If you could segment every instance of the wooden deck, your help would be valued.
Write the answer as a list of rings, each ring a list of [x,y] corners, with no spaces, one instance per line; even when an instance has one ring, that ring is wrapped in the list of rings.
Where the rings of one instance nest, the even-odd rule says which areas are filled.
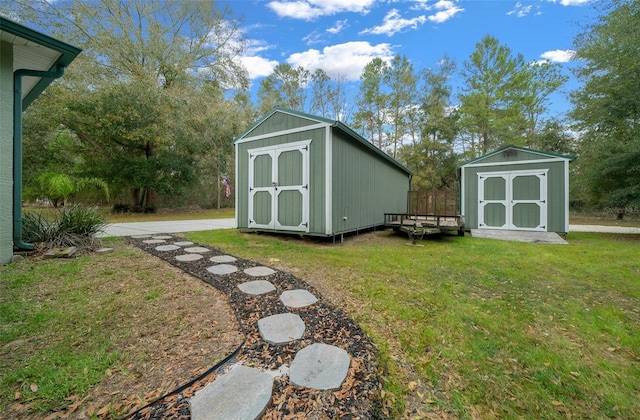
[[[430,235],[439,234],[445,232],[456,232],[458,236],[464,236],[464,222],[460,215],[411,214],[407,213],[385,213],[385,226],[390,227],[397,231],[405,232],[414,243],[417,239],[421,239],[426,235]]]

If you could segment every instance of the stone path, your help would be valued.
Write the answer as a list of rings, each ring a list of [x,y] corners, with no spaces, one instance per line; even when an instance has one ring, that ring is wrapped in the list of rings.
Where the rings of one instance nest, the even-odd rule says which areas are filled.
[[[351,414],[353,418],[369,418],[367,411],[373,409],[372,399],[377,393],[379,386],[374,364],[375,349],[364,333],[340,311],[321,301],[316,291],[297,278],[274,269],[224,254],[213,248],[201,246],[169,235],[139,235],[131,237],[133,243],[216,286],[229,295],[250,344],[245,346],[234,362],[217,372],[215,379],[190,398],[189,405],[192,419],[257,419],[269,411],[272,417],[296,412],[295,400],[304,394],[312,395],[315,401],[299,404],[300,411],[309,417],[322,418]],[[353,398],[353,402],[341,401],[335,398],[346,395]],[[353,405],[350,414],[346,412],[348,405]],[[277,395],[282,392],[294,394],[285,396]],[[286,411],[281,406],[288,400]]]

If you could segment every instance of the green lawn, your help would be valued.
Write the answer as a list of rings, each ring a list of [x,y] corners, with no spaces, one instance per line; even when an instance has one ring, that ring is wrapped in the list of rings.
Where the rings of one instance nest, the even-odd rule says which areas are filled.
[[[344,244],[334,244],[289,236],[244,234],[232,229],[187,234],[189,239],[295,274],[318,288],[326,298],[344,309],[367,330],[379,349],[385,382],[384,399],[393,417],[516,418],[638,418],[640,404],[640,235],[569,234],[569,245],[549,245],[494,241],[468,237],[444,236],[423,241],[424,247],[406,246],[407,238],[387,231],[349,237]],[[18,398],[40,413],[67,407],[69,395],[83,395],[117,365],[121,364],[127,336],[133,334],[130,324],[140,309],[154,313],[157,290],[172,274],[152,259],[142,267],[139,253],[122,250],[117,253],[62,261],[24,261],[0,269],[0,408]],[[132,285],[131,270],[136,270],[139,284]],[[167,321],[176,314],[168,312],[157,319]],[[119,294],[107,293],[118,285]]]
[[[190,233],[191,240],[216,246],[226,252],[290,271],[327,292],[366,329],[381,350],[381,359],[387,370],[385,389],[386,399],[396,416],[447,413],[461,418],[519,417],[540,418],[637,418],[640,410],[640,235],[569,234],[569,245],[530,244],[451,236],[424,240],[424,247],[405,246],[406,238],[387,231],[351,238],[342,246],[270,235],[242,234],[233,230]]]

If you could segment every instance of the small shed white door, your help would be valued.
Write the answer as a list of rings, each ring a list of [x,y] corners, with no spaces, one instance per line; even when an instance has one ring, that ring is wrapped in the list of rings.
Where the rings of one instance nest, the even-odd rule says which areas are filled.
[[[504,172],[492,172],[478,173],[478,228],[483,229],[499,229],[543,231],[547,231],[547,169],[543,170],[535,170]]]
[[[248,209],[249,219],[248,224],[249,228],[258,228],[293,231],[309,232],[309,178],[309,147],[310,141],[292,143],[249,150],[249,192]]]

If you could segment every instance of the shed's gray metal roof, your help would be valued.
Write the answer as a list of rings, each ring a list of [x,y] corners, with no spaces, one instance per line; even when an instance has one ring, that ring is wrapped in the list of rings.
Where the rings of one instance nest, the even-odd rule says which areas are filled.
[[[548,152],[517,146],[511,145],[507,145],[481,156],[462,163],[456,166],[459,168],[489,158],[506,150],[515,150],[532,153],[562,160],[574,161],[576,157]]]
[[[346,134],[348,138],[368,149],[408,174],[413,176],[413,172],[382,150],[378,148],[355,131],[339,120],[333,120],[299,111],[281,107],[275,107],[249,127],[234,140],[234,143],[243,138],[255,128],[272,115],[278,112],[294,115],[329,125],[341,131]]]

